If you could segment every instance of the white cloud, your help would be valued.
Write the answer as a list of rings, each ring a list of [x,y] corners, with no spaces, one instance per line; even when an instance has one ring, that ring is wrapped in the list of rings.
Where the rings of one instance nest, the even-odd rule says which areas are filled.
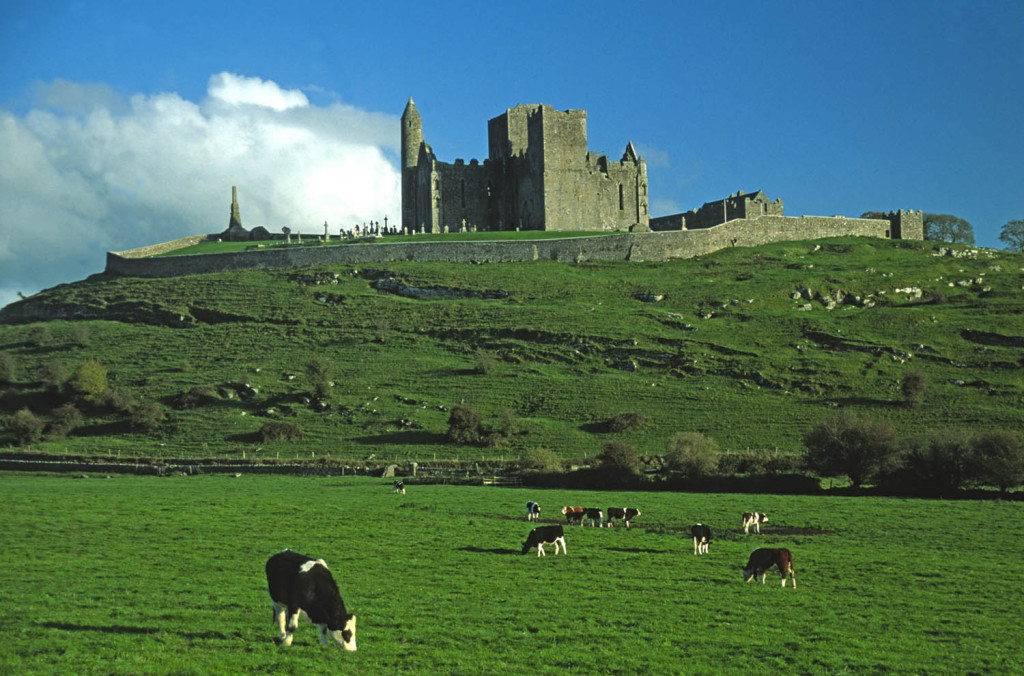
[[[196,104],[170,92],[119,99],[109,87],[59,81],[36,88],[40,105],[22,117],[0,109],[0,217],[0,305],[15,299],[16,290],[32,293],[43,287],[81,278],[104,268],[103,251],[122,250],[192,234],[219,232],[227,226],[232,185],[237,186],[242,219],[247,228],[262,225],[273,231],[285,226],[310,232],[321,231],[325,219],[334,228],[372,220],[400,217],[400,175],[392,159],[397,155],[399,123],[396,116],[360,110],[347,105],[312,106],[301,91],[283,89],[273,82],[223,73],[210,77],[206,99]]]

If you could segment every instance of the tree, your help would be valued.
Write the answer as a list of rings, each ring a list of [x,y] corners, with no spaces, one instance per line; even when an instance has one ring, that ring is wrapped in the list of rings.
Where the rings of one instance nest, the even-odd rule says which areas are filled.
[[[76,428],[81,422],[83,416],[77,407],[73,404],[69,402],[53,410],[51,414],[51,420],[49,428],[49,433],[58,437],[64,437]]]
[[[155,403],[151,402],[147,402],[137,406],[131,411],[130,421],[131,425],[134,429],[145,432],[151,432],[158,428],[166,419],[166,415],[162,409]]]
[[[334,363],[324,358],[316,357],[309,360],[305,365],[305,371],[308,378],[313,389],[315,396],[322,399],[327,397],[330,393],[331,385],[331,381],[334,371]]]
[[[961,489],[971,477],[971,465],[973,454],[973,438],[970,433],[956,430],[945,430],[926,436],[909,438],[900,443],[898,462],[883,478],[882,483],[903,493],[924,493],[938,495],[948,495]]]
[[[70,382],[74,391],[80,395],[88,401],[96,401],[108,388],[107,371],[98,361],[90,359],[80,364]]]
[[[917,407],[923,402],[925,393],[927,389],[927,378],[923,371],[915,369],[911,369],[904,372],[902,380],[902,391],[904,398],[904,404],[908,407]]]
[[[851,413],[845,412],[826,419],[804,437],[805,450],[804,459],[806,466],[820,476],[847,476],[856,488],[873,479],[893,465],[896,457],[896,436],[890,424],[884,421],[858,417]]]
[[[936,214],[927,213],[923,214],[924,236],[926,240],[966,244],[974,244],[975,240],[972,225],[964,219],[948,214]]]
[[[993,431],[979,434],[975,437],[973,445],[973,468],[975,476],[984,483],[996,486],[1004,493],[1010,488],[1024,483],[1024,434],[1005,431]]]
[[[999,238],[1006,246],[1007,249],[1019,252],[1024,252],[1024,219],[1012,220],[1003,225]]]
[[[608,432],[619,434],[636,431],[642,428],[648,421],[647,417],[643,414],[638,412],[632,412],[630,413],[622,413],[612,417],[607,422],[605,426]]]
[[[696,479],[717,469],[719,461],[719,453],[716,441],[700,433],[692,432],[681,432],[670,437],[666,443],[666,450],[665,459],[668,470],[680,473],[687,478]]]
[[[7,352],[0,352],[0,385],[12,384],[16,381],[17,367],[17,363],[13,356]]]
[[[451,409],[448,423],[449,427],[447,433],[448,437],[453,443],[462,444],[473,444],[478,443],[483,439],[482,416],[471,408],[463,405],[457,405]]]
[[[20,444],[29,444],[40,440],[46,423],[27,408],[23,408],[16,413],[9,419],[7,424],[8,428]]]
[[[490,375],[496,370],[497,366],[496,360],[493,354],[482,349],[478,349],[475,354],[474,370],[477,374],[484,375]]]
[[[601,468],[623,471],[632,474],[639,473],[640,463],[635,451],[630,445],[618,440],[609,440],[604,442],[602,451],[596,458]]]

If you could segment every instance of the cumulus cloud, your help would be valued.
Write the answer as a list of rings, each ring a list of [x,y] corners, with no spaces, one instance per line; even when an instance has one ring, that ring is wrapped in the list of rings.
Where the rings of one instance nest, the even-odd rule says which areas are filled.
[[[293,231],[321,232],[324,220],[334,229],[370,220],[397,219],[400,213],[400,176],[396,164],[399,122],[394,115],[362,110],[342,104],[313,106],[302,91],[283,89],[273,82],[222,72],[209,78],[206,99],[195,103],[170,92],[122,98],[107,86],[58,81],[35,88],[37,106],[22,117],[0,109],[0,218],[0,306],[16,299],[16,291],[32,292],[103,270],[105,250],[122,250],[192,234],[218,232],[227,226],[232,186],[237,186],[243,224],[250,228],[260,224],[275,232],[288,225]]]

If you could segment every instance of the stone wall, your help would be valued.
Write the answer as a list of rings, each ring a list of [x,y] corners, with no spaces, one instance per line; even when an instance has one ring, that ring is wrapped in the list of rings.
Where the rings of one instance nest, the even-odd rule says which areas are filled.
[[[145,258],[158,255],[197,244],[208,239],[208,235],[192,235],[161,243],[114,253],[122,258]]]
[[[763,217],[751,220],[736,220],[709,229],[625,234],[563,239],[490,242],[419,242],[377,243],[271,249],[217,254],[175,256],[143,259],[134,255],[137,251],[107,254],[106,271],[136,277],[165,277],[253,269],[284,269],[334,263],[351,264],[380,263],[405,260],[467,263],[548,260],[572,263],[587,261],[658,261],[699,256],[730,246],[756,246],[773,242],[853,235],[885,238],[891,226],[888,220],[831,217]]]

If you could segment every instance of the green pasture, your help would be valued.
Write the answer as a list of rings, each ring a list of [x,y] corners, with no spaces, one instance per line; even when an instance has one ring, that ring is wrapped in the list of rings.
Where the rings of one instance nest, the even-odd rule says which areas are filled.
[[[293,674],[323,673],[594,674],[760,673],[1019,673],[1024,660],[1020,563],[1024,553],[1024,514],[1020,503],[869,498],[547,491],[505,488],[410,485],[406,496],[393,494],[389,481],[368,478],[210,475],[173,477],[38,475],[3,473],[0,480],[5,530],[0,555],[0,630],[0,673]],[[278,648],[262,568],[268,556],[286,547],[327,560],[350,610],[358,616],[358,653],[320,645],[315,627],[302,623],[291,648]],[[633,529],[568,528],[566,556],[519,555],[528,529],[523,507],[530,498],[542,504],[542,521],[554,522],[561,504],[641,508]],[[798,589],[741,582],[740,569],[752,549],[765,544],[793,551]],[[697,521],[710,524],[717,535],[708,556],[695,557],[684,528]],[[772,520],[762,535],[743,535],[739,515],[752,510],[767,512]]]

